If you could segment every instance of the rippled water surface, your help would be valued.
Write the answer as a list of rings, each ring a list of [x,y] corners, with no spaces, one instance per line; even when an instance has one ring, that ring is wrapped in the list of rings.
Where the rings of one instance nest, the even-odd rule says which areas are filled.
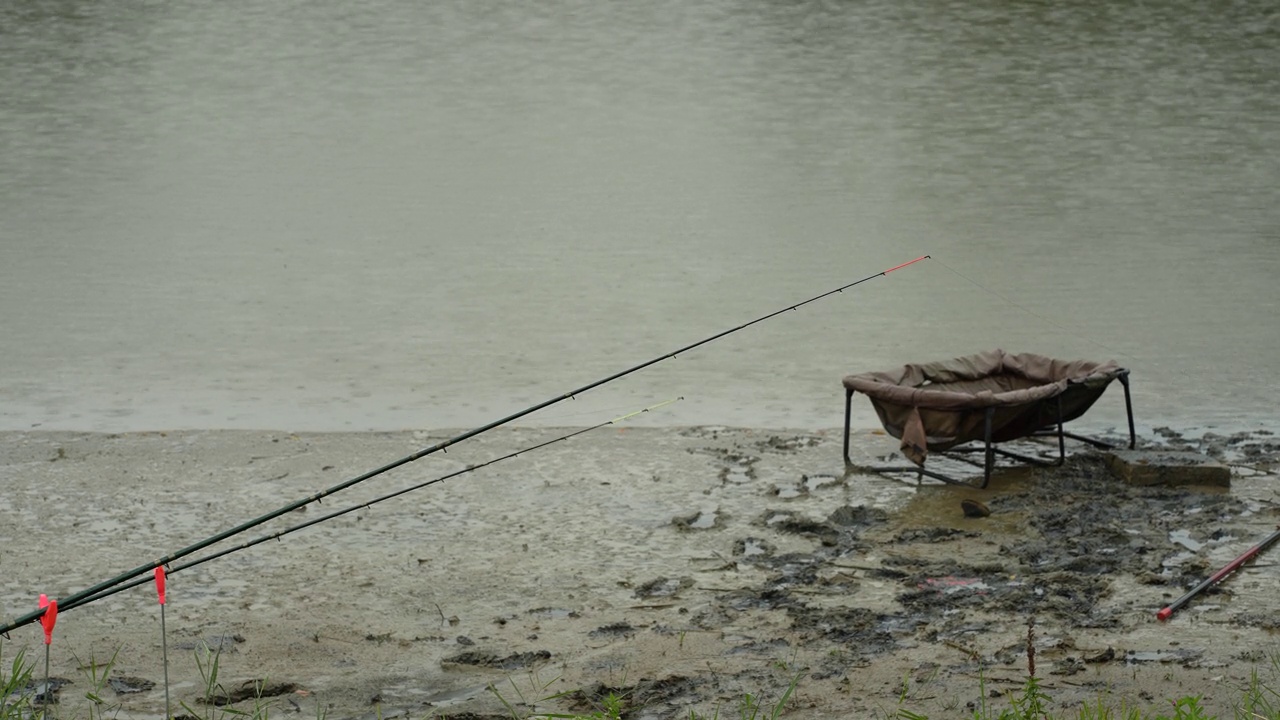
[[[637,420],[645,423],[825,427],[842,423],[841,375],[995,348],[1118,361],[1132,369],[1140,425],[1239,427],[1273,424],[1280,359],[1280,122],[1280,20],[1271,4],[916,2],[598,2],[494,3],[363,0],[296,2],[101,3],[37,0],[0,6],[0,429],[278,428],[304,430],[469,426],[483,423],[925,253],[934,258],[757,325],[536,414],[525,423],[590,424],[681,394],[686,400]],[[1115,424],[1123,413],[1118,394],[1106,396],[1087,420]],[[876,424],[861,404],[857,422]]]

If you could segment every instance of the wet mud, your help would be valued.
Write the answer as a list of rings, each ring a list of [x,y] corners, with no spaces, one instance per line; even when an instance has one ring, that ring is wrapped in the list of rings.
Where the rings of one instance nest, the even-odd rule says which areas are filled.
[[[1060,468],[1002,468],[986,490],[831,469],[840,462],[839,433],[691,428],[630,434],[519,470],[518,482],[535,489],[543,516],[529,518],[530,496],[474,498],[466,486],[437,501],[456,512],[445,529],[457,547],[433,553],[414,540],[436,515],[417,507],[389,517],[350,520],[336,535],[290,546],[294,559],[244,560],[240,570],[275,579],[266,594],[209,576],[203,600],[183,613],[170,647],[212,646],[246,677],[270,677],[301,713],[317,702],[333,717],[510,717],[508,705],[530,712],[586,712],[619,702],[630,719],[736,714],[747,694],[766,704],[791,688],[790,717],[825,717],[891,713],[897,707],[943,718],[1021,684],[1029,671],[1028,635],[1045,690],[1061,708],[1099,701],[1152,707],[1168,698],[1202,693],[1209,708],[1226,713],[1253,671],[1280,670],[1278,560],[1263,558],[1209,589],[1163,624],[1154,614],[1255,543],[1280,524],[1280,443],[1265,433],[1190,438],[1164,428],[1147,445],[1206,453],[1233,468],[1232,488],[1131,486],[1111,476],[1102,451],[1077,449]],[[48,468],[112,448],[102,439],[42,438],[43,443],[12,444],[8,468]],[[153,643],[118,617],[134,606],[103,607],[93,632],[66,620],[81,650]],[[137,716],[155,712],[157,670],[135,654],[122,664],[119,702]],[[329,463],[295,446],[289,462],[266,468],[274,484],[332,472]],[[227,441],[257,471],[281,454],[260,451],[280,442],[236,436]],[[298,574],[333,565],[339,592],[297,586]],[[884,436],[865,432],[855,439],[857,459],[871,462],[886,454]],[[39,501],[0,503],[0,510],[35,527]],[[144,443],[124,453],[126,466],[151,451]],[[531,430],[505,444],[542,438]],[[512,488],[509,476],[495,479],[494,488]]]

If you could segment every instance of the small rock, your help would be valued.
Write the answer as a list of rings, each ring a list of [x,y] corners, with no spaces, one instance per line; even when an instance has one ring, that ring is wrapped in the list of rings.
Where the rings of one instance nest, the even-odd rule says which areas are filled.
[[[1083,662],[1074,656],[1069,656],[1058,662],[1050,672],[1051,675],[1069,676],[1077,674],[1085,669]]]
[[[108,681],[108,685],[118,694],[130,694],[148,691],[154,688],[154,682],[146,679],[124,676],[113,676]]]
[[[975,518],[988,517],[991,513],[988,507],[976,500],[968,499],[961,500],[961,507],[965,517]]]
[[[624,621],[622,621],[599,627],[600,628],[590,631],[589,636],[595,638],[605,637],[609,638],[626,637],[632,637],[636,632],[636,628]]]

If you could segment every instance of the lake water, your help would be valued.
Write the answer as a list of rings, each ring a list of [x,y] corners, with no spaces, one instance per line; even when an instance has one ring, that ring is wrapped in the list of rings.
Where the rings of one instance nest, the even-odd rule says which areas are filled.
[[[473,427],[925,253],[934,258],[757,325],[523,419],[524,424],[589,425],[678,395],[686,398],[637,422],[819,428],[842,423],[842,375],[997,348],[1116,361],[1131,368],[1140,426],[1274,428],[1280,358],[1280,20],[1269,2],[1193,3],[674,0],[634,3],[569,0],[536,3],[388,0],[105,2],[34,0],[0,7],[0,429],[257,428],[319,430]],[[1101,426],[1120,422],[1123,405],[1115,389],[1084,420]],[[860,402],[856,422],[876,424]]]

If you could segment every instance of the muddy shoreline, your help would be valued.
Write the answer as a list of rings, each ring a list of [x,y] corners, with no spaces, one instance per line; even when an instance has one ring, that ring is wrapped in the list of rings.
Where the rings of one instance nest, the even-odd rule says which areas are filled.
[[[199,693],[195,656],[206,644],[220,649],[226,698],[266,677],[279,712],[346,717],[509,716],[502,700],[549,712],[586,711],[608,691],[624,695],[632,718],[735,712],[745,692],[776,700],[799,675],[789,717],[882,716],[900,706],[936,717],[955,716],[1026,679],[1028,626],[1034,622],[1037,674],[1059,708],[1098,701],[1154,708],[1172,697],[1202,693],[1209,708],[1228,715],[1255,670],[1267,676],[1280,652],[1280,570],[1273,554],[1244,569],[1162,624],[1154,612],[1268,534],[1280,521],[1279,440],[1263,432],[1189,439],[1165,429],[1145,441],[1151,446],[1206,451],[1233,466],[1232,488],[1130,487],[1111,477],[1099,453],[1078,449],[1063,468],[1002,470],[985,491],[844,471],[840,432],[695,427],[609,429],[572,439],[171,575],[167,616],[171,687],[176,701],[194,703]],[[309,434],[242,430],[114,434],[15,432],[0,434],[0,612],[7,620],[31,611],[37,594],[65,595],[449,436],[449,431]],[[82,703],[87,681],[78,665],[114,656],[123,691],[107,693],[124,718],[164,715],[158,608],[153,589],[142,587],[66,613],[59,620],[50,658],[66,711]],[[254,529],[237,543],[559,436],[564,430],[519,428],[495,431]],[[894,442],[875,431],[854,435],[854,460],[865,465],[894,452]],[[6,664],[20,648],[44,658],[38,625],[17,629],[3,645]],[[963,500],[981,502],[991,515],[966,517]]]

